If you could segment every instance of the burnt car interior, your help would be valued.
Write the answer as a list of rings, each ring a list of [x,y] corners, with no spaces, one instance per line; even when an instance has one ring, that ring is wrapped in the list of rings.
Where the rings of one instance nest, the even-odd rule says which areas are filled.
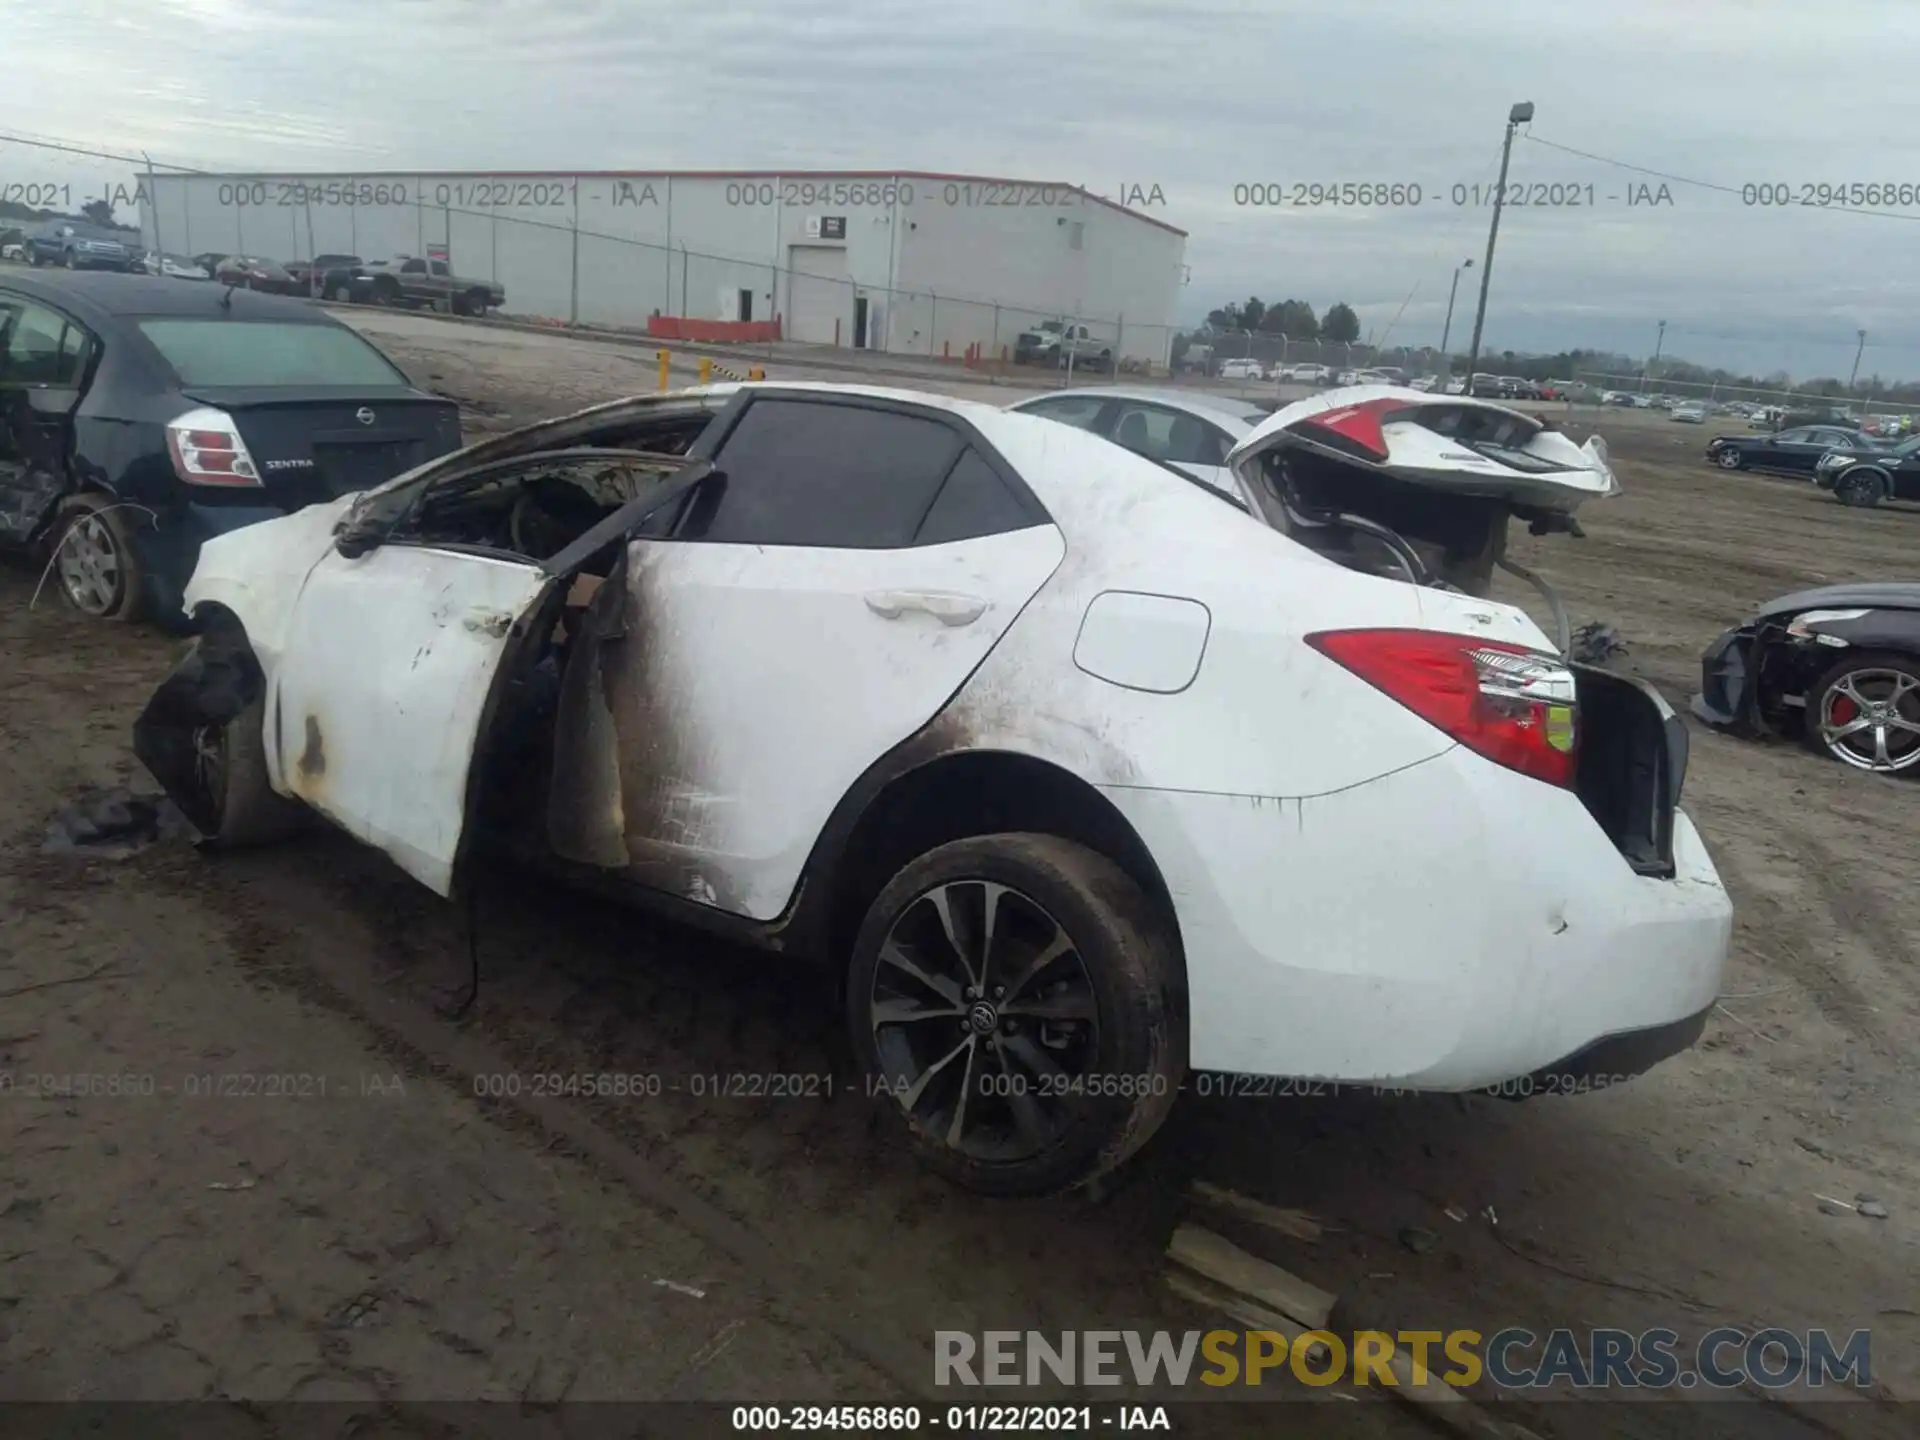
[[[687,465],[688,452],[712,420],[708,415],[669,417],[648,424],[631,422],[583,436],[570,446],[506,458],[424,487],[381,538],[388,543],[413,543],[502,554],[544,563],[568,549],[576,540]],[[591,556],[579,571],[604,576],[613,545],[608,554]]]

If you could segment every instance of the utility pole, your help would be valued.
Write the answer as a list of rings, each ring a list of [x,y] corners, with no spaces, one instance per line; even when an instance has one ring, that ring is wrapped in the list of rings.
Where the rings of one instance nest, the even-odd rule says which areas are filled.
[[[1457,267],[1453,273],[1441,347],[1441,377],[1446,379],[1450,367],[1449,356],[1449,345],[1451,322],[1457,294],[1458,281],[1463,270],[1472,268],[1474,261],[1468,257]]]
[[[1667,322],[1662,318],[1658,323],[1656,346],[1652,359],[1647,368],[1643,370],[1640,388],[1641,393],[1645,393],[1648,376],[1652,368],[1657,366],[1663,347],[1665,330]]]
[[[1532,102],[1519,102],[1511,107],[1504,138],[1502,156],[1485,258],[1483,265],[1479,298],[1470,350],[1464,393],[1471,396],[1474,375],[1480,353],[1493,259],[1509,166],[1512,139],[1518,126],[1532,120],[1535,108]]]
[[[1854,360],[1848,383],[1849,397],[1853,393],[1867,332],[1861,328],[1857,333],[1858,341]]]

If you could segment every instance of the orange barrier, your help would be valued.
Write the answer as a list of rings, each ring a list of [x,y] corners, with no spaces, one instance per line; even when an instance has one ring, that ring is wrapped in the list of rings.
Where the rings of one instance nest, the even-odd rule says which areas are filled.
[[[648,321],[648,334],[654,338],[702,343],[732,343],[778,341],[782,338],[780,320],[746,322],[709,320],[664,316],[651,316]]]

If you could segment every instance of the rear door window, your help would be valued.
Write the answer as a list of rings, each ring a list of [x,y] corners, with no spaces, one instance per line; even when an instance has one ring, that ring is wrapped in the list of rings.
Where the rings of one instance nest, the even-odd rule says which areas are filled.
[[[861,406],[790,400],[755,400],[722,445],[714,460],[726,481],[702,489],[680,523],[676,538],[717,543],[788,545],[839,548],[897,548],[909,545],[962,447],[961,437],[950,427],[930,418]]]
[[[72,388],[80,383],[90,342],[87,332],[57,312],[21,299],[0,295],[0,332],[4,332],[4,348],[0,350],[0,384],[16,387]]]
[[[953,467],[912,541],[917,546],[937,545],[1024,529],[1042,522],[1012,492],[989,463],[970,447]]]
[[[156,319],[139,320],[139,329],[185,386],[276,388],[312,386],[369,387],[406,387],[406,377],[372,345],[342,325],[222,319]]]

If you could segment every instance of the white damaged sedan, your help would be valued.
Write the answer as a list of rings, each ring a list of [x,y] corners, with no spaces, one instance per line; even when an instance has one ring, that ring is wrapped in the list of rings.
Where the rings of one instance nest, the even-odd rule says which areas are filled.
[[[1475,592],[1512,515],[1552,523],[1613,483],[1603,459],[1500,407],[1381,388],[1290,406],[1243,439],[1230,462],[1265,514],[1069,425],[937,396],[848,386],[760,384],[637,397],[491,439],[364,493],[209,541],[185,597],[200,636],[135,726],[138,755],[215,844],[262,842],[319,816],[375,847],[440,895],[461,891],[483,846],[765,948],[826,962],[870,1093],[937,1169],[982,1192],[1035,1194],[1087,1181],[1144,1144],[1193,1069],[1428,1090],[1567,1091],[1633,1074],[1693,1043],[1717,994],[1732,925],[1728,897],[1679,801],[1686,732],[1658,698],[1634,682],[1569,663],[1524,612]]]

